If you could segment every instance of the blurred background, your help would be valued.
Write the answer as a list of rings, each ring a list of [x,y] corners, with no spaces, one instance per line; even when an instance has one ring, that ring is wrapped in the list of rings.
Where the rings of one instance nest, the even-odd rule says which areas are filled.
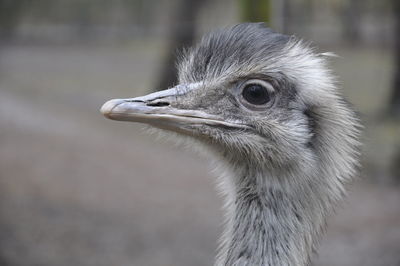
[[[214,189],[215,178],[209,173],[209,160],[165,141],[157,141],[141,131],[142,125],[105,120],[98,110],[107,99],[136,96],[176,84],[174,67],[176,51],[197,41],[201,35],[212,29],[246,21],[264,21],[275,30],[310,40],[322,51],[335,52],[339,57],[331,59],[331,65],[338,76],[345,96],[356,106],[365,124],[363,165],[359,180],[351,187],[349,199],[329,222],[329,228],[314,264],[324,266],[400,266],[400,1],[396,0],[212,0],[0,0],[0,265],[85,265],[189,266],[212,265],[222,222],[221,201]]]

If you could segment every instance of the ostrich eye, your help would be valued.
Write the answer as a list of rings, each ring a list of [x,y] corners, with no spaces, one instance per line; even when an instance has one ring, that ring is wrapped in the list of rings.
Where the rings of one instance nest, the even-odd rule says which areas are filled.
[[[242,104],[249,109],[256,110],[265,110],[266,107],[269,106],[272,101],[275,94],[274,88],[269,82],[259,79],[251,79],[246,82],[241,86],[241,90],[239,99]]]
[[[260,84],[249,84],[244,87],[244,88],[242,92],[242,95],[245,100],[249,103],[255,105],[261,105],[265,104],[270,101],[270,97],[269,92],[267,88]]]
[[[276,92],[273,86],[267,81],[259,79],[250,79],[240,84],[234,88],[233,92],[238,101],[247,109],[253,111],[265,111],[267,108],[272,106],[275,100]]]

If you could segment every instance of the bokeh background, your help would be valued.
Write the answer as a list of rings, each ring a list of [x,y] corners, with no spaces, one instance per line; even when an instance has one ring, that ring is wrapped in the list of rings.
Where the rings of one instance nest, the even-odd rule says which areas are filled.
[[[347,201],[329,221],[329,228],[313,265],[331,266],[400,266],[400,21],[398,0],[212,0],[0,0],[0,265],[82,266],[87,265],[183,266],[212,265],[222,221],[221,202],[214,189],[215,178],[209,172],[209,159],[143,133],[141,125],[105,120],[98,111],[103,102],[109,99],[136,96],[176,84],[174,65],[176,51],[197,41],[202,34],[212,29],[246,21],[265,21],[275,30],[310,40],[322,51],[335,52],[339,57],[331,59],[331,65],[338,76],[345,96],[355,105],[365,124],[363,165],[359,180],[353,184]]]

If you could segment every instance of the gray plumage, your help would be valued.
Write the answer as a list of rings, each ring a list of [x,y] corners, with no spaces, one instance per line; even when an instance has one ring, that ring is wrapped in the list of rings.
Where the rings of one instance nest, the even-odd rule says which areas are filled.
[[[109,101],[102,107],[102,112],[111,119],[141,122],[175,133],[205,147],[219,158],[220,188],[225,197],[226,224],[215,265],[243,265],[300,266],[309,265],[312,253],[316,248],[327,218],[345,194],[345,185],[349,183],[355,174],[358,162],[359,134],[359,123],[353,111],[340,95],[323,54],[319,54],[297,38],[275,33],[261,24],[246,23],[213,32],[204,37],[198,45],[182,54],[179,66],[179,85],[174,88],[142,97]]]

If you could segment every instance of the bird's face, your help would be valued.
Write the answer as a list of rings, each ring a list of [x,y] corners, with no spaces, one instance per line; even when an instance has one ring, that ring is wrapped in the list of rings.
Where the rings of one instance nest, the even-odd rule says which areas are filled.
[[[200,140],[232,160],[244,160],[248,163],[258,163],[264,166],[282,168],[306,160],[313,160],[311,140],[313,136],[313,122],[308,113],[306,104],[302,101],[293,79],[284,73],[285,63],[279,61],[283,54],[282,46],[288,41],[279,36],[279,41],[271,39],[272,44],[262,44],[244,46],[254,37],[254,42],[258,40],[260,34],[277,36],[259,25],[247,25],[243,28],[234,28],[229,32],[216,33],[203,40],[186,58],[180,67],[180,85],[170,89],[135,98],[110,100],[102,106],[102,113],[110,119],[145,123],[155,127],[174,132]],[[249,34],[246,30],[252,30]]]
[[[300,155],[304,156],[304,152],[312,136],[307,116],[300,105],[295,102],[293,91],[283,83],[269,76],[260,77],[251,76],[229,81],[216,82],[201,82],[182,84],[170,89],[131,99],[116,99],[109,101],[103,105],[102,110],[103,114],[110,119],[145,123],[155,127],[192,137],[211,146],[224,155],[233,158],[237,157],[252,162],[261,162],[273,165],[285,165],[294,161]]]

